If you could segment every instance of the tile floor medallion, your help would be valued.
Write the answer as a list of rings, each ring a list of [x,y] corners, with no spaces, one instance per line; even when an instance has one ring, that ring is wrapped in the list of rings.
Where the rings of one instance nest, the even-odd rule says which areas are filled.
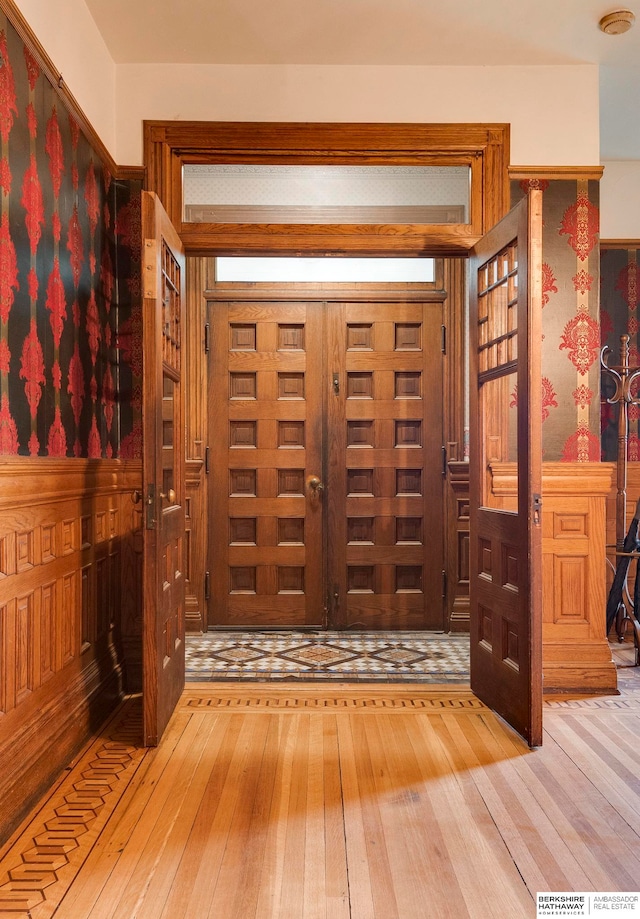
[[[466,683],[469,679],[469,636],[465,634],[450,635],[436,632],[379,632],[373,633],[317,632],[261,632],[215,631],[199,636],[186,636],[186,681],[222,681],[226,680],[271,681],[279,680],[324,681],[451,683]]]

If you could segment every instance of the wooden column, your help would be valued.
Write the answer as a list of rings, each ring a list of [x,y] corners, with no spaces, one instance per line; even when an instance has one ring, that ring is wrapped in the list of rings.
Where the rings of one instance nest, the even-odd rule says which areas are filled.
[[[611,490],[612,465],[600,463],[544,463],[542,520],[543,532],[543,671],[545,692],[613,693],[617,691],[616,670],[605,633],[605,616],[607,592],[606,565],[606,502]],[[506,505],[516,497],[516,473],[514,464],[495,464],[492,468],[493,494],[504,499]]]

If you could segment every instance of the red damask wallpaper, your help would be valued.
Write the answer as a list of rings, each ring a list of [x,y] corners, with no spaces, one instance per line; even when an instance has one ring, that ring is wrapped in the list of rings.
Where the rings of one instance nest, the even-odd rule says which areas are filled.
[[[532,180],[523,182],[512,181],[512,205],[526,193],[530,183],[543,189],[543,347],[542,351],[543,401],[543,460],[548,461],[596,461],[600,459],[600,384],[599,361],[600,339],[599,306],[599,187],[598,181],[578,180]]]
[[[115,181],[7,19],[0,14],[0,454],[90,457],[136,457],[140,455],[141,357],[140,288],[140,183]]]
[[[640,252],[639,248],[617,249],[603,248],[601,255],[601,330],[602,344],[610,347],[609,364],[613,366],[619,365],[621,360],[621,344],[620,339],[623,334],[629,336],[629,366],[634,368],[640,365],[638,305],[640,298]],[[615,387],[610,377],[603,373],[602,386],[602,451],[604,460],[613,461],[617,460],[617,440],[618,408],[607,403],[607,398],[613,396]],[[640,407],[632,404],[628,410],[629,427],[628,444],[628,457],[630,461],[640,461],[640,448],[639,429]],[[633,385],[632,393],[637,396],[639,387]]]

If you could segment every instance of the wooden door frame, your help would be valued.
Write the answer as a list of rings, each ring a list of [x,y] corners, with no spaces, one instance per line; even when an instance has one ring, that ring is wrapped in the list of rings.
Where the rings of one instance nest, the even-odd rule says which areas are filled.
[[[425,255],[465,255],[475,242],[509,210],[509,124],[395,124],[228,122],[144,121],[144,158],[147,188],[156,192],[180,233],[187,255],[228,254],[339,254],[420,256]],[[395,225],[228,224],[184,223],[183,217],[182,182],[183,165],[194,163],[327,165],[469,165],[471,169],[471,211],[469,224]]]
[[[190,281],[188,387],[199,388],[207,358],[202,348],[205,295],[213,288],[212,256],[226,254],[326,254],[338,251],[340,255],[451,256],[465,259],[476,240],[509,211],[509,124],[339,124],[148,121],[144,123],[144,157],[147,187],[156,191],[179,229],[194,275]],[[352,162],[379,164],[459,163],[461,152],[482,177],[478,232],[470,235],[469,228],[434,226],[368,227],[363,235],[360,228],[338,225],[318,235],[317,228],[279,226],[276,233],[253,227],[247,233],[229,225],[192,225],[182,223],[182,166],[188,162],[327,163]],[[465,270],[461,262],[450,270],[444,284],[449,293],[444,307],[448,337],[444,373],[445,394],[444,434],[449,462],[446,502],[449,535],[446,555],[449,626],[460,631],[468,630],[468,551],[468,465],[464,460],[464,375],[466,340],[464,313]],[[188,444],[187,470],[191,493],[189,527],[192,532],[186,614],[190,632],[202,628],[208,581],[200,548],[205,526],[199,499],[206,495],[206,432],[205,405],[199,404],[187,414]]]

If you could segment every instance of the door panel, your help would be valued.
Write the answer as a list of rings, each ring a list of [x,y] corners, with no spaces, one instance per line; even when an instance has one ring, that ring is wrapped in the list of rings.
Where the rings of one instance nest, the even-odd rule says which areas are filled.
[[[443,623],[442,366],[441,334],[442,310],[440,303],[334,303],[329,328],[329,358],[332,389],[328,405],[329,454],[328,495],[330,626],[342,629],[442,629]]]
[[[145,354],[143,405],[143,490],[146,506],[144,544],[143,676],[144,745],[157,745],[184,686],[184,536],[185,530],[184,485],[184,401],[182,383],[182,330],[184,326],[184,255],[179,238],[156,196],[143,191],[142,207],[144,300],[143,311]]]
[[[443,625],[443,559],[441,303],[389,302],[337,303],[266,302],[218,303],[212,306],[214,336],[210,399],[212,413],[214,482],[212,507],[213,559],[212,625],[252,628],[304,626],[375,629],[441,629]]]
[[[472,255],[470,277],[471,468],[478,471],[471,478],[470,528],[471,652],[471,687],[476,694],[514,726],[534,747],[542,741],[542,623],[541,600],[542,568],[540,515],[541,465],[541,382],[540,359],[541,329],[541,193],[534,191],[478,244]],[[517,468],[518,488],[517,506],[506,507],[502,498],[492,492],[492,468],[506,462]]]
[[[313,475],[322,480],[322,308],[318,303],[215,303],[212,316],[213,344],[210,400],[215,438],[211,448],[214,472],[211,529],[213,535],[212,600],[216,625],[239,627],[281,627],[320,626],[324,625],[322,491],[313,487]]]

